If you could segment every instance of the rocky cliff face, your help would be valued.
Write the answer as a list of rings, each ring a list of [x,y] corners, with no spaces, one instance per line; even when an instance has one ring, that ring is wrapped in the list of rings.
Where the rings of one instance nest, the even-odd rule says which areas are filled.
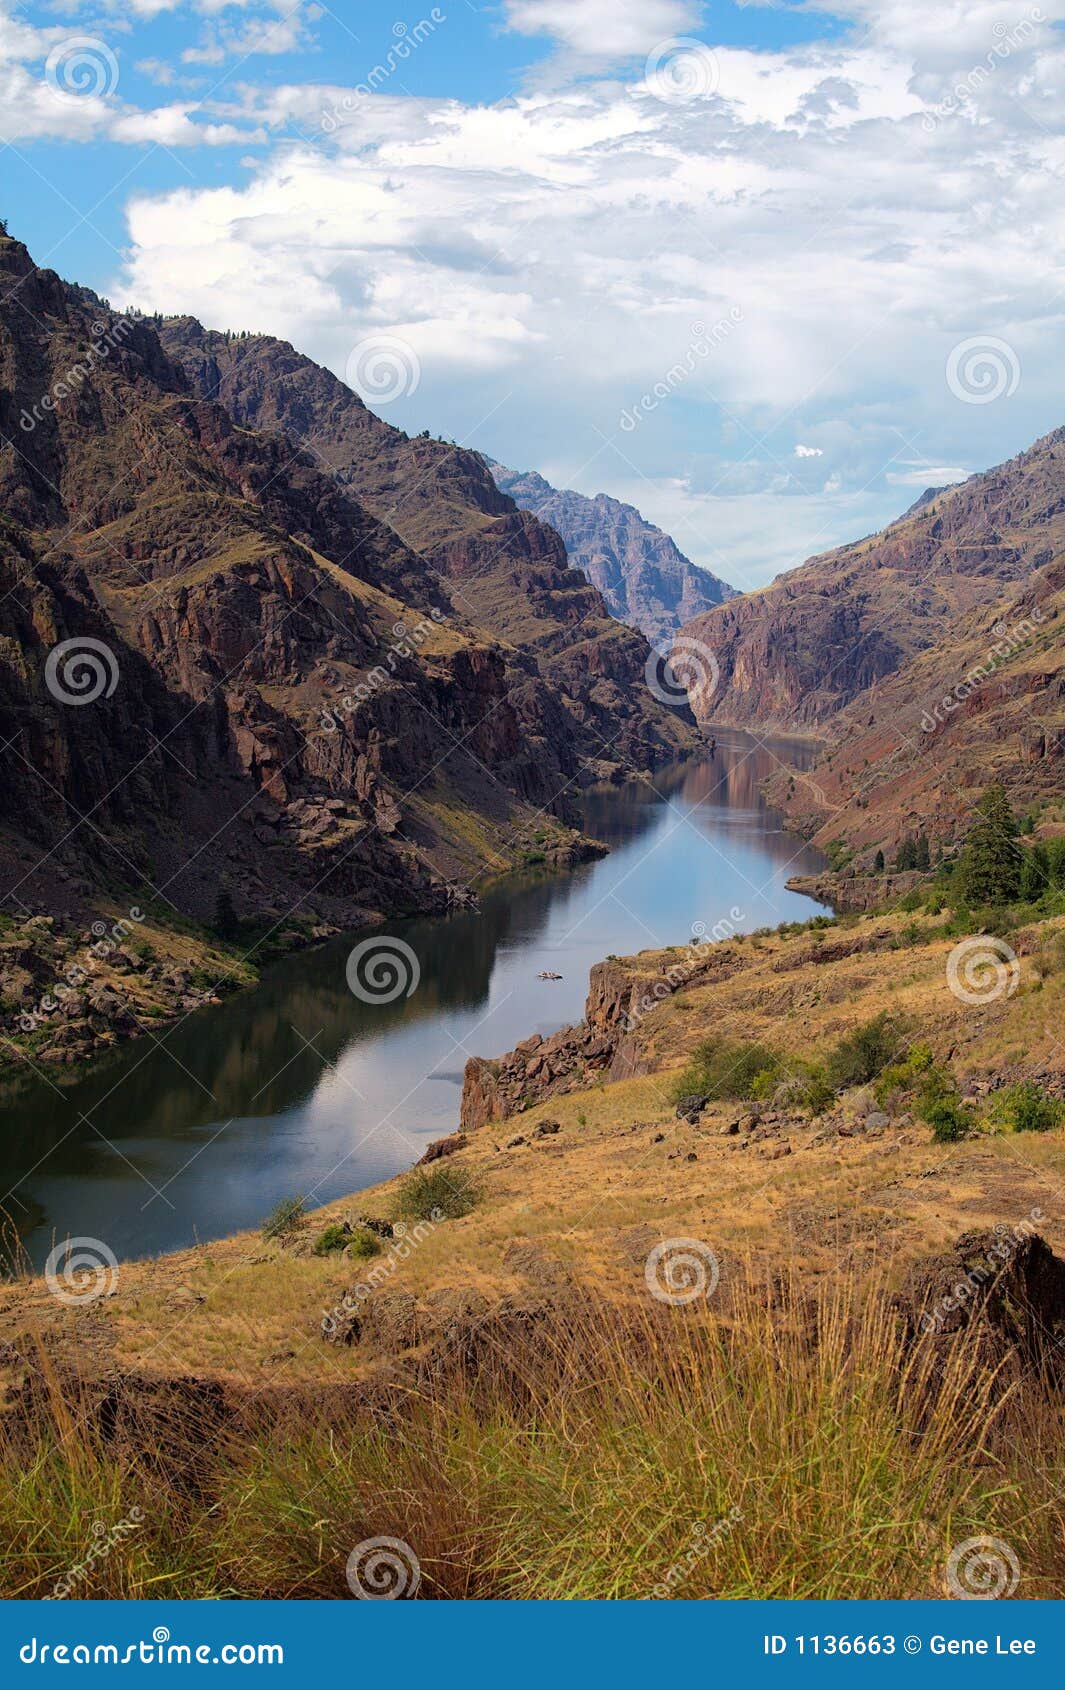
[[[454,615],[512,648],[507,655],[508,676],[525,732],[542,745],[536,717],[550,715],[552,734],[573,744],[573,762],[600,777],[645,768],[695,745],[689,713],[663,709],[648,690],[643,677],[649,654],[644,637],[612,620],[598,588],[571,567],[559,534],[501,492],[480,455],[435,439],[410,437],[380,419],[336,377],[283,342],[264,336],[235,337],[206,330],[191,318],[164,321],[160,337],[197,393],[218,401],[241,427],[280,433],[312,450],[316,461],[423,560]]]
[[[662,959],[661,953],[600,962],[590,970],[584,1022],[546,1037],[535,1034],[498,1059],[470,1058],[465,1066],[460,1128],[470,1133],[494,1122],[502,1122],[533,1104],[581,1090],[600,1081],[618,1081],[650,1070],[643,1049],[642,1029],[656,1007],[677,992],[693,986],[726,980],[739,965],[735,948],[725,944],[707,944]]]
[[[758,593],[732,601],[685,625],[684,637],[704,645],[715,661],[704,665],[690,696],[699,719],[779,731],[823,730],[852,700],[881,684],[922,651],[947,644],[965,616],[1008,599],[1013,589],[1056,556],[1065,541],[1065,431],[1057,432],[1014,460],[953,488],[930,493],[881,534],[815,558]]]
[[[602,493],[590,498],[570,490],[560,491],[535,472],[515,472],[489,460],[489,467],[498,486],[519,505],[559,532],[572,563],[594,583],[614,616],[640,629],[655,646],[678,632],[681,625],[735,596],[735,590],[713,574],[690,563],[669,535],[643,517],[636,508]]]
[[[590,664],[572,701],[534,663],[458,612],[441,574],[313,455],[276,433],[258,433],[194,390],[148,320],[116,317],[90,295],[35,267],[19,242],[0,238],[0,769],[6,798],[0,823],[0,883],[7,913],[84,916],[101,894],[209,917],[224,878],[241,916],[350,925],[376,910],[446,908],[454,883],[513,862],[527,846],[533,808],[565,817],[572,793],[599,768],[593,739],[600,689],[612,684]],[[660,754],[666,742],[633,729],[633,753]],[[547,822],[552,848],[572,845],[569,829]]]
[[[1001,779],[1018,814],[1055,807],[1065,795],[1065,664],[1061,634],[1065,612],[1065,563],[1059,557],[991,606],[977,607],[945,629],[942,641],[920,653],[841,711],[832,721],[826,753],[802,776],[775,775],[770,792],[798,829],[823,844],[839,838],[855,852],[840,891],[849,899],[850,876],[856,889],[881,849],[890,866],[901,839],[924,830],[938,847],[960,843],[971,824],[975,802],[991,779]]]

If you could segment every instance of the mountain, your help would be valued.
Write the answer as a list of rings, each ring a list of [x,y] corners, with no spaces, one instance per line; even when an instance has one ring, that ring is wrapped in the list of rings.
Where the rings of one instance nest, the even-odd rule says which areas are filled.
[[[691,699],[703,721],[739,722],[756,730],[813,731],[827,741],[823,756],[801,776],[782,771],[771,783],[771,795],[798,828],[824,846],[837,839],[855,852],[858,867],[870,867],[879,848],[888,860],[905,835],[926,830],[941,845],[964,838],[978,793],[993,777],[1003,780],[1018,814],[1065,799],[1065,660],[1060,622],[1065,609],[1065,432],[1062,428],[1017,457],[952,488],[931,490],[880,535],[814,559],[761,592],[694,621],[682,632],[711,651],[721,679],[714,690],[714,665],[707,659]]]
[[[847,704],[900,670],[921,651],[940,646],[971,612],[1010,601],[1015,589],[1061,552],[1065,539],[1065,431],[1059,431],[1011,461],[923,499],[881,533],[816,557],[762,589],[694,619],[683,630],[685,639],[703,645],[709,654],[690,698],[702,722],[730,723],[763,731],[824,733]]]
[[[219,401],[240,427],[284,435],[311,452],[319,464],[421,557],[438,581],[454,615],[489,634],[506,649],[508,677],[520,701],[529,687],[542,693],[536,708],[568,719],[568,733],[588,769],[603,777],[651,767],[657,759],[689,750],[694,741],[690,716],[661,709],[643,682],[649,652],[646,640],[610,616],[601,594],[569,565],[560,536],[498,489],[481,455],[425,436],[412,438],[375,415],[343,382],[284,342],[262,335],[235,336],[206,329],[192,318],[164,320],[160,339],[199,395]]]
[[[36,266],[20,242],[0,237],[0,734],[0,876],[5,916],[81,916],[102,893],[206,918],[224,877],[240,917],[350,925],[375,911],[445,908],[452,884],[519,861],[533,843],[545,854],[571,849],[576,792],[597,775],[635,770],[684,747],[690,733],[680,716],[660,708],[642,683],[647,643],[608,619],[597,595],[568,570],[558,537],[515,511],[479,467],[432,454],[439,502],[418,491],[418,548],[364,498],[315,448],[250,423],[198,392],[149,319],[116,315],[91,294]],[[482,543],[509,556],[516,603],[543,604],[542,637],[530,653],[463,606],[483,589],[462,574]],[[396,501],[425,445],[395,451]],[[379,480],[385,475],[381,429],[365,421]],[[468,474],[495,510],[480,510],[461,490]]]
[[[558,530],[572,562],[596,585],[614,617],[638,627],[656,647],[677,632],[683,623],[735,596],[736,590],[706,570],[697,567],[682,553],[669,535],[643,517],[636,508],[600,492],[594,498],[555,488],[536,472],[516,472],[490,460],[486,460],[497,485],[521,507]]]
[[[923,830],[935,844],[950,845],[964,838],[982,789],[993,779],[1002,780],[1018,815],[1045,809],[1055,816],[1065,795],[1065,659],[1062,636],[1065,613],[1065,553],[1056,549],[1054,561],[1037,570],[993,606],[982,605],[956,619],[939,644],[929,647],[849,704],[829,726],[829,747],[821,759],[802,777],[774,776],[771,792],[796,827],[823,845],[841,839],[855,854],[858,868],[868,868],[880,848],[890,864],[900,841]]]

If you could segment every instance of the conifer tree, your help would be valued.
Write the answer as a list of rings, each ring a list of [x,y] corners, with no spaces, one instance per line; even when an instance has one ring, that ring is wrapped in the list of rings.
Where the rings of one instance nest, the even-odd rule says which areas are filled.
[[[1001,782],[994,782],[985,791],[977,806],[978,819],[970,830],[961,862],[961,888],[967,901],[974,906],[1012,902],[1020,894],[1022,852],[1016,837],[1016,825],[1006,792]]]

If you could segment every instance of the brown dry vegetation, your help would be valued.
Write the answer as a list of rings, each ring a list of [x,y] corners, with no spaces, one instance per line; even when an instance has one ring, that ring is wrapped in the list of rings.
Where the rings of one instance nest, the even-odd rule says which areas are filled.
[[[845,1093],[825,1119],[791,1111],[758,1131],[723,1135],[744,1105],[711,1105],[694,1125],[675,1117],[670,1090],[693,1046],[709,1032],[764,1041],[785,1055],[808,1056],[888,1007],[969,1086],[1034,1066],[1058,1070],[1062,982],[1036,929],[1010,936],[1022,960],[1019,990],[980,1009],[959,1003],[946,986],[943,919],[876,914],[823,930],[734,939],[731,977],[677,992],[642,1023],[641,1049],[653,1072],[555,1097],[478,1133],[436,1172],[478,1196],[474,1208],[364,1262],[311,1249],[327,1222],[399,1213],[401,1181],[314,1213],[280,1243],[249,1234],[121,1268],[115,1295],[66,1308],[35,1278],[9,1285],[0,1304],[9,1385],[4,1528],[12,1549],[7,1594],[43,1594],[83,1552],[95,1519],[109,1527],[137,1505],[146,1516],[77,1587],[78,1595],[348,1595],[343,1566],[354,1545],[377,1534],[404,1538],[419,1556],[423,1596],[650,1596],[817,1596],[939,1596],[950,1546],[985,1533],[1007,1541],[1023,1569],[1019,1596],[1062,1594],[1061,1408],[1057,1387],[1008,1356],[994,1363],[962,1332],[947,1353],[907,1342],[891,1300],[913,1264],[971,1229],[1028,1221],[1065,1256],[1065,1136],[980,1130],[962,1143],[938,1144],[902,1098],[878,1135],[861,1130],[876,1101],[867,1087]],[[665,1309],[649,1296],[644,1263],[660,1239],[699,1239],[721,1262],[721,1285],[710,1302]],[[380,1277],[351,1345],[324,1342],[320,1319],[374,1270]],[[672,957],[655,952],[625,965],[650,980]],[[534,1136],[547,1118],[561,1131]]]

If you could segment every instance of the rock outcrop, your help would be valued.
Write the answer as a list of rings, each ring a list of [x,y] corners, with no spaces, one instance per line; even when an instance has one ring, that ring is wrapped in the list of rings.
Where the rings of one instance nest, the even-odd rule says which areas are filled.
[[[966,1232],[946,1251],[913,1267],[896,1301],[909,1338],[946,1351],[963,1331],[991,1366],[1013,1355],[1025,1366],[1062,1375],[1065,1331],[1065,1265],[1027,1219],[1023,1224]]]
[[[647,1071],[638,1034],[643,1023],[657,1005],[683,988],[725,979],[739,966],[734,952],[724,943],[692,946],[664,967],[641,964],[641,957],[599,962],[590,971],[584,1021],[548,1036],[534,1034],[499,1059],[471,1058],[466,1062],[461,1113],[461,1131],[470,1134],[490,1123],[502,1121],[544,1099],[580,1090],[599,1080],[613,1082]]]

